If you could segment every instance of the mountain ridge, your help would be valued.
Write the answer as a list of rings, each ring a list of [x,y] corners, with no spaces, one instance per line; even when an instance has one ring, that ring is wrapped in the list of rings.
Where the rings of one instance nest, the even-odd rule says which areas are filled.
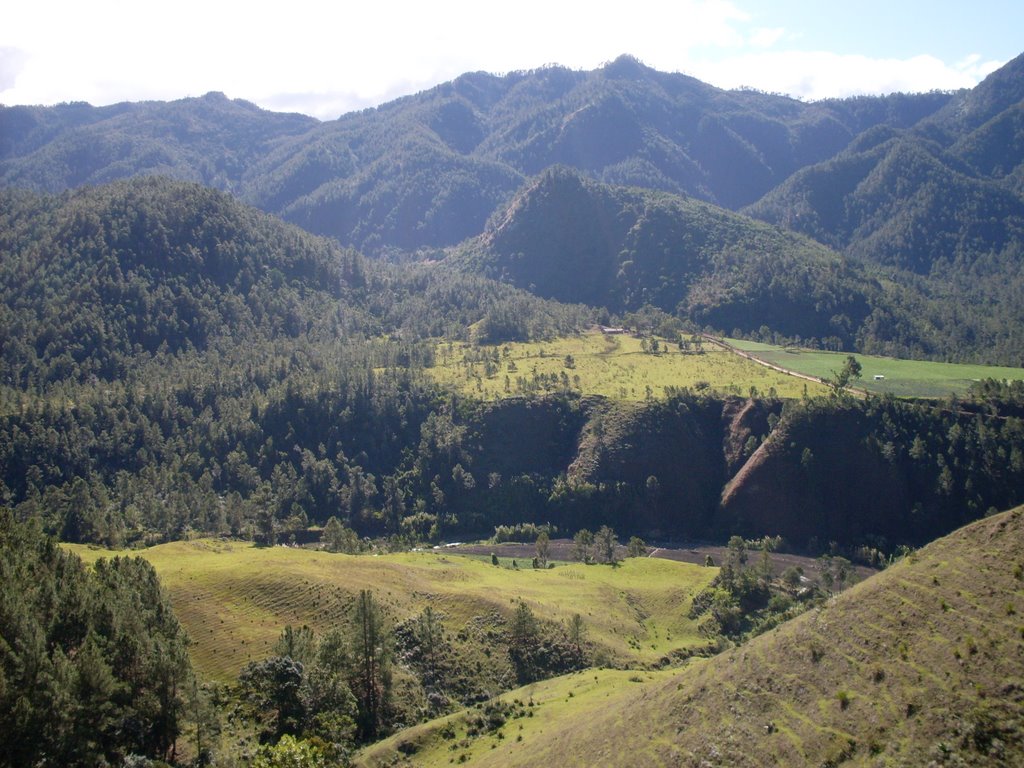
[[[175,102],[103,107],[1,108],[0,122],[9,141],[0,145],[0,181],[47,191],[156,170],[228,190],[263,209],[367,251],[447,246],[479,232],[489,213],[528,177],[555,163],[570,164],[605,182],[643,185],[696,196],[731,207],[751,203],[798,168],[831,157],[861,131],[880,122],[902,125],[940,108],[951,97],[940,93],[876,98],[868,103],[810,103],[753,91],[725,91],[683,74],[657,72],[627,55],[589,73],[556,66],[499,76],[472,72],[423,92],[323,123],[301,116],[266,112],[216,94]],[[198,141],[175,115],[201,113],[205,110],[220,119],[227,130],[209,144]],[[413,155],[426,159],[431,171],[415,177],[419,194],[394,178]],[[134,131],[127,137],[122,126],[130,121]]]

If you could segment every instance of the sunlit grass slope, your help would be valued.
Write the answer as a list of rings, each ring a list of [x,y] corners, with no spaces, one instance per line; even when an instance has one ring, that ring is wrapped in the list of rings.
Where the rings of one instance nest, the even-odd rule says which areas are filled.
[[[355,760],[355,765],[364,768],[380,768],[397,764],[430,767],[465,763],[476,766],[498,766],[520,764],[525,754],[538,765],[619,765],[628,758],[627,752],[645,752],[645,746],[634,739],[619,744],[603,743],[598,749],[577,754],[565,751],[568,738],[591,718],[607,719],[609,713],[625,713],[644,697],[649,686],[672,679],[673,673],[662,671],[632,671],[601,669],[590,669],[516,689],[489,703],[408,729],[363,751]]]
[[[870,355],[854,354],[862,366],[862,379],[854,385],[879,394],[889,393],[903,397],[945,397],[951,394],[961,395],[976,381],[986,378],[1001,380],[1024,380],[1024,368],[1001,367],[906,360]],[[726,339],[730,344],[768,362],[793,371],[821,378],[829,377],[841,369],[849,353],[786,348],[744,340]],[[874,380],[876,375],[884,376],[882,380]]]
[[[246,662],[267,656],[285,624],[308,625],[321,632],[345,620],[354,593],[371,588],[397,621],[416,614],[428,605],[441,613],[447,630],[455,633],[470,621],[498,613],[510,618],[518,600],[524,600],[540,620],[565,623],[576,612],[584,618],[589,640],[608,659],[622,665],[652,665],[680,651],[707,644],[687,615],[692,599],[718,573],[715,569],[649,558],[628,559],[617,566],[572,564],[545,570],[501,568],[471,558],[432,552],[409,553],[380,556],[351,556],[283,547],[257,548],[246,544],[204,540],[163,545],[139,552],[115,553],[78,546],[71,547],[87,561],[115,554],[139,554],[154,564],[179,618],[194,641],[193,661],[202,674],[222,680],[233,679]]]
[[[517,742],[519,718],[510,722],[493,750],[484,738],[468,742],[473,765],[532,766],[548,764],[557,757],[559,765],[674,766],[825,766],[1024,765],[1024,507],[977,522],[937,542],[838,596],[835,600],[741,646],[713,658],[693,661],[683,670],[664,677],[647,673],[630,689],[628,679],[605,677],[591,683],[586,673],[547,683],[552,725],[541,733],[532,723]],[[441,765],[460,753],[428,740],[412,759],[417,766]],[[381,764],[372,749],[365,758],[366,764]],[[391,742],[393,758],[401,741],[403,733]]]
[[[546,342],[511,343],[494,347],[444,343],[438,346],[435,366],[428,371],[440,382],[454,385],[466,394],[489,400],[528,393],[519,380],[529,387],[536,381],[557,377],[558,384],[544,384],[536,391],[549,392],[564,388],[584,394],[634,401],[663,396],[667,387],[702,389],[720,394],[748,395],[752,387],[765,394],[773,387],[781,398],[801,397],[806,383],[810,395],[825,393],[825,388],[771,370],[709,345],[702,354],[682,353],[677,346],[662,342],[658,355],[643,352],[641,340],[628,335],[609,335],[593,332]],[[489,370],[485,361],[473,362],[475,356],[488,351],[497,352],[498,359]],[[572,365],[565,364],[567,356],[572,356]]]

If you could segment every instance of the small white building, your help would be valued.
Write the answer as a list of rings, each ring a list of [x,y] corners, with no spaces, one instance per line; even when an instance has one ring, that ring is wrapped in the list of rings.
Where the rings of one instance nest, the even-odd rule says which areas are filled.
[[[875,374],[872,378],[876,381],[881,381],[885,379],[885,376],[881,374]]]

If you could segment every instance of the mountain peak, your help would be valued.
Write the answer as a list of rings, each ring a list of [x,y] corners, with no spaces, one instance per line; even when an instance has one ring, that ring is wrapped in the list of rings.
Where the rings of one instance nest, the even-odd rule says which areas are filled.
[[[611,78],[635,80],[647,77],[651,71],[650,68],[645,65],[637,58],[629,54],[623,54],[605,65],[600,69],[606,76]]]

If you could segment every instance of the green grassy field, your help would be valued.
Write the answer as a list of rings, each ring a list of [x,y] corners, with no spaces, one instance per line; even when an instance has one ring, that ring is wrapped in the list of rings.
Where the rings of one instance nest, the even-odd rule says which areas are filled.
[[[488,400],[527,394],[533,381],[547,380],[535,391],[546,392],[564,389],[621,400],[636,401],[664,396],[666,387],[700,388],[720,394],[748,395],[752,386],[763,394],[774,388],[779,397],[793,398],[802,396],[805,382],[758,365],[707,344],[703,354],[683,354],[675,346],[662,343],[662,353],[655,355],[643,353],[641,340],[628,335],[605,335],[593,332],[546,342],[511,343],[495,347],[443,343],[437,346],[435,366],[428,370],[439,382],[454,386],[466,394]],[[489,372],[485,361],[473,362],[472,357],[483,352],[496,352],[498,359]],[[827,390],[808,383],[808,394],[821,394]],[[566,366],[567,355],[573,358],[573,366]],[[559,381],[552,385],[552,375]]]
[[[202,675],[224,681],[233,680],[246,662],[267,656],[285,624],[308,625],[320,633],[344,621],[353,596],[361,589],[370,588],[397,621],[417,614],[428,604],[441,614],[447,630],[455,632],[474,620],[497,613],[510,618],[519,599],[525,601],[540,620],[564,623],[576,612],[584,618],[590,643],[609,661],[628,666],[650,666],[684,649],[707,645],[687,615],[692,599],[717,573],[717,569],[650,558],[630,559],[612,566],[573,564],[545,570],[501,568],[474,558],[433,552],[354,556],[283,547],[257,548],[244,543],[202,540],[171,543],[136,552],[113,552],[76,545],[67,545],[88,562],[116,554],[139,555],[154,564],[177,614],[193,641],[193,662]]]
[[[357,766],[438,766],[464,762],[482,766],[595,765],[638,766],[814,766],[1021,765],[1024,758],[1024,563],[1024,508],[981,520],[934,543],[813,610],[741,646],[673,671],[636,673],[588,670],[512,691],[502,697],[509,706],[501,726],[482,733],[479,727],[485,709],[472,709],[405,731],[357,755]]]
[[[1024,380],[1024,368],[1017,368],[905,360],[869,355],[854,354],[862,366],[862,378],[856,386],[878,394],[888,393],[902,397],[923,397],[936,398],[964,394],[973,382],[986,378],[1005,380]],[[820,378],[829,377],[841,368],[849,353],[829,352],[787,348],[745,340],[725,339],[726,342],[765,361],[793,371]],[[875,375],[885,376],[883,380],[874,380]]]

